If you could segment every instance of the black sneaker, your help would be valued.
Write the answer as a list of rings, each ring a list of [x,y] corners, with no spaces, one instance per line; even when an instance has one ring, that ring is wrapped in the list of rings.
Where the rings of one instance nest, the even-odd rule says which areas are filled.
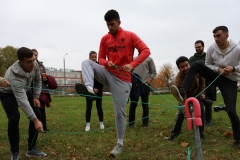
[[[235,141],[232,146],[232,148],[236,148],[240,149],[240,141]]]
[[[200,132],[200,138],[202,139],[206,139],[204,137],[204,133],[202,132]]]
[[[166,140],[168,141],[172,141],[179,136],[175,134],[173,134]]]
[[[134,124],[129,124],[129,128],[134,128]]]
[[[89,90],[86,86],[82,84],[76,83],[75,85],[75,89],[76,91],[80,96],[87,97],[88,100],[93,101],[97,99],[97,97],[95,93],[91,90]]]
[[[11,160],[20,160],[20,156],[19,156],[18,152],[16,152],[11,155]]]

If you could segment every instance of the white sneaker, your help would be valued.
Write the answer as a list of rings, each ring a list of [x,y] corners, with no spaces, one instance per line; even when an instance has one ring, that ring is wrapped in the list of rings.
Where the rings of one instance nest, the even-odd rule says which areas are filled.
[[[104,125],[102,123],[100,126],[101,131],[102,130],[104,129]]]
[[[90,126],[86,126],[85,131],[90,131]]]
[[[123,146],[120,144],[118,142],[114,149],[110,152],[110,156],[114,157],[119,155],[123,150]]]

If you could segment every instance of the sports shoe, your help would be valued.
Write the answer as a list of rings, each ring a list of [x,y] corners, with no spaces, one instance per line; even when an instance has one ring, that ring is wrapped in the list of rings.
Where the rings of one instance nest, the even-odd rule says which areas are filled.
[[[212,125],[211,121],[206,121],[205,125],[208,126],[212,126]]]
[[[200,132],[200,138],[202,139],[206,139],[204,137],[204,133],[202,132]]]
[[[240,149],[240,141],[235,141],[232,146],[232,148],[236,148]]]
[[[38,158],[42,157],[46,157],[47,155],[47,154],[39,150],[35,147],[33,147],[32,150],[28,150],[26,154],[27,157],[36,157]]]
[[[100,126],[101,131],[102,130],[104,129],[104,125],[102,123]]]
[[[179,136],[177,134],[173,134],[166,140],[168,141],[172,141]]]
[[[90,131],[90,126],[86,126],[85,131]]]
[[[114,157],[120,154],[123,150],[123,146],[121,144],[117,143],[117,144],[114,148],[110,153],[111,154],[109,155]]]
[[[183,88],[179,88],[179,89],[174,85],[172,85],[171,88],[171,92],[178,101],[180,104],[180,105],[184,105],[184,98],[182,97],[185,97],[185,89]]]
[[[20,160],[20,156],[19,156],[18,152],[16,152],[11,155],[11,160]]]
[[[87,97],[87,99],[93,101],[97,99],[97,97],[95,93],[92,91],[94,90],[88,89],[85,85],[77,83],[75,85],[75,89],[76,91],[80,96]]]

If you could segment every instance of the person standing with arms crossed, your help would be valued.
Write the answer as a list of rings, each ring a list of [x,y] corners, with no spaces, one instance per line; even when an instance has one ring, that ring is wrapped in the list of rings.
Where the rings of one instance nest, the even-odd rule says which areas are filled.
[[[148,100],[149,102],[150,85],[151,81],[156,77],[156,69],[155,64],[152,58],[150,57],[149,57],[146,59],[139,65],[135,68],[134,67],[133,73],[135,73],[140,76],[140,77],[143,83],[144,82],[143,86],[144,90],[144,94],[141,94],[142,107],[143,111],[142,118],[143,127],[148,127],[149,123],[149,111]],[[134,127],[135,116],[136,108],[138,103],[139,98],[135,99],[132,99],[131,97],[131,102],[129,112],[129,125],[130,127]]]
[[[121,23],[119,13],[115,10],[109,10],[104,17],[105,21],[109,30],[108,34],[102,37],[100,44],[99,55],[98,60],[99,64],[96,63],[90,60],[86,60],[82,62],[82,75],[85,85],[80,85],[78,94],[83,94],[87,96],[96,96],[93,90],[94,82],[94,78],[96,79],[104,85],[109,86],[112,93],[113,100],[114,106],[114,112],[116,125],[117,135],[117,144],[114,148],[110,153],[110,156],[117,156],[122,152],[123,148],[123,140],[126,128],[126,108],[127,102],[131,89],[131,73],[132,69],[139,65],[141,63],[150,55],[150,51],[146,44],[133,32],[123,30],[120,26]],[[140,54],[135,60],[133,60],[134,48],[138,50]]]
[[[94,90],[93,88],[94,93],[99,97],[96,100],[96,106],[100,123],[100,129],[104,129],[103,118],[102,101],[102,97],[103,91],[102,93],[103,86],[100,82],[95,79],[94,80]],[[93,101],[86,97],[86,126],[85,131],[89,131],[90,129],[90,125],[91,113]],[[97,53],[95,51],[91,51],[89,54],[89,59],[93,61],[94,62],[98,63],[97,60]]]

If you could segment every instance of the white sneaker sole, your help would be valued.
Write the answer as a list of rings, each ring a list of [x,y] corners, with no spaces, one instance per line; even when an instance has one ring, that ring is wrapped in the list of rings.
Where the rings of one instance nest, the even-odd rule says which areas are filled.
[[[172,85],[171,88],[171,92],[176,99],[177,99],[180,104],[180,105],[184,105],[184,101],[180,94],[179,90],[178,89],[175,85]]]

